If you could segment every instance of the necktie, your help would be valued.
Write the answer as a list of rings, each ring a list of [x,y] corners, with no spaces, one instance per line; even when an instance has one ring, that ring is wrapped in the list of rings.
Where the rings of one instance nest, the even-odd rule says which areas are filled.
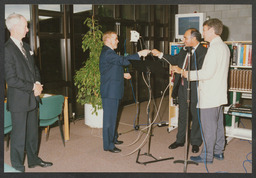
[[[24,43],[20,42],[20,46],[23,54],[26,60],[26,62],[30,70],[32,71],[31,65],[28,59],[27,54],[23,46],[23,44]]]
[[[187,61],[185,61],[184,70],[186,70],[188,66],[188,61],[189,55],[187,55],[185,60]]]
[[[20,45],[22,52],[26,59],[28,59],[27,56],[27,54],[23,46],[23,44],[24,43],[20,42]]]

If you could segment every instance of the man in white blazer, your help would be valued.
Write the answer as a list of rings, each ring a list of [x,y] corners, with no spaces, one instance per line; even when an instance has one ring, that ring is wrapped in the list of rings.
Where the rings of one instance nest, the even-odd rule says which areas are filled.
[[[205,146],[199,156],[191,156],[190,159],[196,162],[201,163],[205,162],[209,163],[213,163],[213,158],[223,160],[224,156],[223,152],[225,144],[224,126],[223,119],[223,105],[227,104],[227,84],[230,54],[230,51],[228,47],[222,40],[220,37],[223,29],[223,23],[218,19],[211,19],[204,22],[203,27],[203,34],[205,41],[210,42],[208,50],[203,63],[202,69],[197,72],[195,71],[191,71],[190,76],[191,81],[199,81],[198,94],[199,94],[198,105],[200,109],[200,116],[202,127],[203,135],[205,143],[206,149]],[[188,73],[186,70],[184,73],[184,77],[188,77]]]

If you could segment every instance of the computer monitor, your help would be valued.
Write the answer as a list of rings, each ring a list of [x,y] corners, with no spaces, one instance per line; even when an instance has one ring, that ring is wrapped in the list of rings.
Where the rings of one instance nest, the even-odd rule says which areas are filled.
[[[202,35],[203,29],[203,23],[205,20],[205,14],[203,13],[191,13],[187,14],[176,14],[175,17],[175,38],[178,39],[182,39],[184,34],[187,29],[192,28],[196,28]]]

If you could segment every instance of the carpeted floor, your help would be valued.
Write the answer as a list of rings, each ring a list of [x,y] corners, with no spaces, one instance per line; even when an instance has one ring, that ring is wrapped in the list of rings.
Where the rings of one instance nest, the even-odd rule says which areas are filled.
[[[42,133],[42,138],[40,148],[39,155],[43,160],[53,162],[53,166],[46,168],[37,167],[35,168],[28,168],[27,163],[25,159],[25,172],[70,172],[89,173],[98,172],[103,173],[118,172],[125,173],[129,172],[140,173],[184,173],[184,164],[178,163],[174,164],[174,160],[184,160],[184,155],[185,149],[182,147],[172,150],[167,147],[176,140],[177,129],[167,132],[167,126],[161,127],[154,125],[153,130],[153,135],[151,138],[151,144],[148,144],[148,138],[146,133],[133,129],[133,122],[135,117],[136,111],[135,105],[124,106],[121,116],[119,128],[119,139],[125,142],[117,148],[123,149],[121,153],[114,153],[103,151],[102,134],[102,129],[91,128],[85,125],[83,119],[78,119],[70,123],[70,140],[66,142],[65,148],[61,140],[58,126],[51,128],[49,140],[46,142],[44,133]],[[226,145],[225,152],[225,159],[221,161],[215,159],[213,163],[206,166],[203,164],[196,165],[192,164],[188,164],[186,168],[187,173],[207,173],[207,169],[209,173],[239,173],[252,172],[252,164],[247,159],[251,160],[252,145],[249,141],[237,139],[233,139]],[[168,97],[165,97],[160,111],[160,115],[155,122],[168,121]],[[136,163],[138,150],[141,146],[141,154],[147,153],[138,157],[139,162],[151,161],[154,160],[149,154],[159,159],[174,157],[173,159],[152,163],[146,165]],[[146,110],[147,102],[140,103],[140,124],[147,124],[147,119]],[[6,150],[6,141],[5,139],[4,158],[4,162],[10,166],[10,149]],[[249,129],[251,126],[251,119],[243,119],[243,125]],[[188,157],[197,155],[200,153],[192,153],[190,147]],[[146,126],[140,126],[141,130]],[[159,99],[156,104],[159,105]],[[143,131],[147,132],[147,128]],[[203,149],[201,145],[200,150]]]

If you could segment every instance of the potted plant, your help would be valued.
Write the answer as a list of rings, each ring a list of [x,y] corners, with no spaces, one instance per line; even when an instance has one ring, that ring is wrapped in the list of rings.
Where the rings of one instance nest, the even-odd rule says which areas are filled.
[[[97,127],[102,128],[102,117],[103,119],[102,102],[100,92],[100,78],[99,63],[99,59],[101,52],[103,44],[102,37],[103,33],[100,29],[101,27],[92,15],[92,18],[88,18],[83,22],[89,27],[89,31],[83,36],[82,41],[82,48],[84,52],[89,50],[89,58],[85,62],[84,66],[79,69],[76,73],[74,77],[74,84],[78,89],[77,102],[85,106],[85,124],[86,124],[92,127]],[[92,121],[88,121],[88,119],[91,120]]]

